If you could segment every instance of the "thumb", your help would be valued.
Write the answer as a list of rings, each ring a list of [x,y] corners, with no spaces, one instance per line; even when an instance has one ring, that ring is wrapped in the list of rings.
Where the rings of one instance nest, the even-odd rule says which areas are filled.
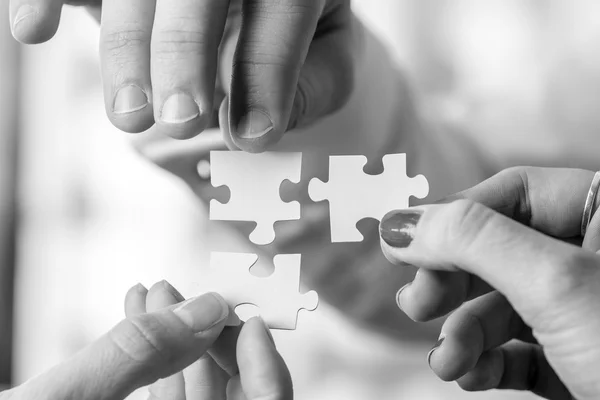
[[[23,398],[36,398],[59,399],[67,398],[88,399],[123,399],[136,389],[152,383],[158,379],[167,377],[185,368],[201,357],[218,337],[224,326],[230,309],[220,295],[209,293],[189,300],[173,307],[152,313],[139,315],[123,320],[105,335],[71,359],[24,385],[17,393]]]
[[[383,251],[392,263],[408,263],[425,269],[455,271],[462,270],[477,276],[505,295],[526,321],[535,328],[535,323],[540,315],[548,310],[549,305],[554,304],[563,308],[571,301],[579,300],[580,295],[589,295],[588,291],[575,287],[580,284],[586,286],[596,284],[597,271],[600,260],[596,255],[531,229],[484,206],[468,200],[459,200],[452,203],[426,206],[392,212],[383,218],[380,227]]]
[[[257,400],[261,399],[282,400],[293,400],[293,387],[290,373],[283,359],[276,349],[274,340],[264,322],[258,316],[247,321],[242,327],[237,340],[237,363],[239,367],[239,375],[234,376],[228,383],[227,398],[232,399]]]

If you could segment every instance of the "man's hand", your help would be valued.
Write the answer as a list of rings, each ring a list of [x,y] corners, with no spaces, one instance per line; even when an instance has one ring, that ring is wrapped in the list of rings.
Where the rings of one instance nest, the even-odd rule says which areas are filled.
[[[256,318],[249,321],[233,335],[224,325],[229,312],[227,305],[218,294],[206,294],[175,305],[171,300],[180,295],[165,281],[147,290],[140,285],[134,287],[127,293],[126,304],[127,318],[98,340],[70,359],[17,388],[0,394],[1,400],[40,399],[124,399],[136,389],[153,383],[153,399],[181,399],[196,400],[209,398],[219,390],[225,393],[225,386],[229,380],[228,393],[234,398],[287,400],[293,398],[290,375],[261,320]],[[189,370],[195,374],[185,393],[176,391],[184,388],[168,383],[182,379],[180,371],[193,364],[197,367]],[[150,313],[145,312],[146,306],[156,309]],[[223,379],[228,373],[232,374],[233,379]],[[209,350],[215,353],[214,359],[207,354]],[[225,368],[221,371],[216,362]],[[159,379],[168,379],[154,383]]]
[[[24,43],[37,43],[50,39],[57,29],[63,4],[82,4],[102,9],[100,47],[106,111],[114,125],[127,132],[142,132],[154,125],[162,133],[181,139],[194,137],[210,124],[214,110],[220,104],[221,127],[230,146],[253,152],[262,151],[279,140],[288,129],[304,126],[340,108],[346,101],[353,87],[353,52],[355,48],[349,0],[188,0],[175,2],[162,0],[10,0],[10,13],[14,36]]]

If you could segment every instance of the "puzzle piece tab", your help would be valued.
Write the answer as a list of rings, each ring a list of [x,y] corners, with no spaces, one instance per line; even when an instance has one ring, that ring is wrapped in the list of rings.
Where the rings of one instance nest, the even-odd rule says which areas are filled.
[[[301,254],[294,254],[278,255],[274,257],[275,270],[269,277],[256,277],[250,273],[250,269],[256,262],[258,258],[256,254],[236,253],[226,253],[212,252],[210,261],[212,276],[213,290],[222,295],[233,311],[238,305],[251,304],[259,307],[261,316],[270,328],[292,330],[296,328],[297,318],[299,310],[304,309],[311,311],[316,309],[318,304],[318,297],[316,292],[312,291],[302,294],[299,293],[301,260]],[[241,322],[235,313],[231,313],[226,325],[237,325]]]
[[[211,220],[236,221],[255,221],[257,225],[249,238],[254,244],[265,245],[274,241],[275,237],[274,225],[275,221],[296,220],[300,218],[300,204],[296,201],[286,203],[281,200],[280,193],[280,188],[283,181],[288,180],[297,184],[301,178],[301,171],[302,153],[267,152],[259,154],[252,154],[239,151],[211,151],[211,184],[216,187],[225,185],[230,189],[231,195],[229,202],[224,204],[214,200],[210,200],[210,207],[209,216]]]
[[[380,220],[390,210],[408,208],[410,195],[421,199],[427,196],[430,187],[426,179],[422,174],[412,178],[407,177],[406,170],[406,154],[395,154],[383,156],[384,172],[378,175],[367,175],[363,169],[367,161],[365,156],[330,156],[329,171],[329,181],[325,183],[316,178],[312,179],[309,184],[309,195],[313,201],[329,200],[331,235],[332,242],[358,242],[365,239],[355,225],[364,218],[372,218]]]

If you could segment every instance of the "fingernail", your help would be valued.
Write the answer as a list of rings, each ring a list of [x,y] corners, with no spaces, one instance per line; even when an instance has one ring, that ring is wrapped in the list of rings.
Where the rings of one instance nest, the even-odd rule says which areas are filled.
[[[127,85],[118,90],[115,96],[113,107],[113,112],[116,114],[126,114],[135,112],[144,109],[148,104],[148,98],[142,89],[135,85]]]
[[[273,130],[273,124],[270,118],[267,114],[260,110],[252,109],[246,115],[242,117],[235,130],[235,134],[239,137],[245,139],[255,139],[263,136]]]
[[[433,354],[442,344],[445,338],[444,337],[440,337],[438,340],[428,353],[427,356],[427,363],[431,366],[430,361],[431,363],[431,358]]]
[[[15,32],[18,25],[22,22],[28,19],[37,14],[37,9],[28,4],[25,4],[20,7],[17,11],[15,15],[14,21],[12,26],[13,30],[13,34]]]
[[[180,124],[188,122],[200,116],[200,111],[198,105],[189,95],[183,93],[179,93],[171,96],[164,102],[160,118],[162,122],[170,124]]]
[[[409,286],[411,285],[411,282],[409,282],[399,289],[396,295],[396,299],[397,305],[402,311],[402,308],[400,300],[400,296],[403,290],[404,290]]]
[[[147,289],[143,284],[139,283],[135,286],[135,287],[137,291],[141,293],[145,293],[149,291]]]
[[[415,209],[408,209],[406,210],[398,210],[392,211],[386,214],[381,221],[380,226],[380,233],[381,237],[389,246],[397,248],[403,248],[408,247],[414,238],[415,228],[422,215],[422,211]]]
[[[186,301],[172,311],[174,312],[183,322],[192,329],[194,333],[201,333],[213,327],[227,318],[229,310],[227,305],[220,295],[212,293],[208,293]]]
[[[185,299],[168,281],[164,280],[162,282],[163,288],[173,296],[177,301],[177,302],[181,302],[185,300]]]
[[[273,345],[275,346],[274,338],[273,337],[269,327],[262,317],[258,316],[257,318],[261,321],[264,327],[268,337]]]

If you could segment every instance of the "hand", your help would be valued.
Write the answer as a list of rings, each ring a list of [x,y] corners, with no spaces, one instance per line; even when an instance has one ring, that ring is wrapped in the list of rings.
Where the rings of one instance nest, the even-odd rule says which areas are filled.
[[[128,317],[105,335],[69,360],[16,388],[0,394],[0,399],[123,399],[136,389],[151,384],[161,378],[165,379],[153,384],[151,399],[203,399],[224,398],[225,384],[231,398],[287,400],[293,398],[290,375],[283,361],[277,352],[263,323],[258,318],[252,319],[236,332],[223,327],[229,311],[223,299],[217,294],[206,294],[181,304],[176,304],[182,297],[166,283],[155,284],[149,291],[138,285],[128,291],[125,304]],[[185,397],[181,369],[191,373],[186,376]],[[233,378],[216,365],[215,359]],[[146,314],[146,307],[154,310]],[[209,348],[213,357],[206,355]]]
[[[190,0],[175,2],[164,0],[103,0],[100,45],[106,111],[114,125],[127,132],[142,132],[156,123],[156,129],[175,138],[191,138],[210,124],[215,100],[220,102],[221,127],[229,144],[247,151],[262,151],[279,140],[287,129],[304,126],[340,108],[346,101],[353,87],[353,50],[356,46],[352,28],[350,0]],[[49,39],[57,30],[62,4],[82,4],[98,8],[101,0],[10,0],[10,12],[14,36],[25,43],[38,43]],[[224,92],[231,93],[230,99],[222,100]],[[220,94],[215,97],[215,81]]]
[[[430,320],[457,309],[445,322],[438,342],[427,357],[433,371],[443,380],[456,380],[466,390],[485,390],[495,388],[528,390],[551,399],[594,399],[600,398],[600,313],[600,257],[595,253],[599,248],[595,233],[600,223],[600,212],[593,218],[583,249],[567,242],[579,236],[584,203],[594,172],[580,170],[523,168],[508,170],[473,188],[448,199],[451,203],[418,207],[388,214],[381,223],[382,247],[388,259],[396,263],[409,263],[420,268],[415,280],[398,292],[398,305],[415,320]]]

